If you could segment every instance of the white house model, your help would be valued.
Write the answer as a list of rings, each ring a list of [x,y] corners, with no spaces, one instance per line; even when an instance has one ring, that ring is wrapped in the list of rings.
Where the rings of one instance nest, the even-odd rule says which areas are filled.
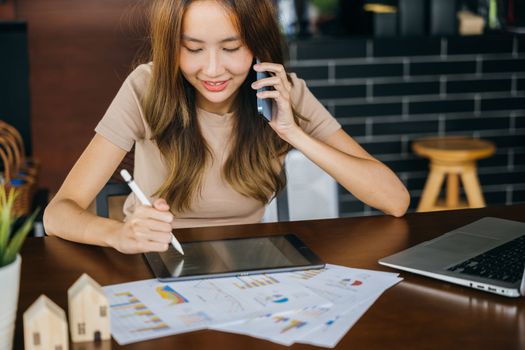
[[[68,297],[69,319],[71,338],[73,342],[96,341],[110,339],[110,327],[109,308],[108,301],[100,285],[85,273],[68,289]]]
[[[42,295],[23,313],[24,337],[25,350],[42,350],[46,349],[61,350],[68,350],[68,333],[66,316],[64,310],[44,295]]]

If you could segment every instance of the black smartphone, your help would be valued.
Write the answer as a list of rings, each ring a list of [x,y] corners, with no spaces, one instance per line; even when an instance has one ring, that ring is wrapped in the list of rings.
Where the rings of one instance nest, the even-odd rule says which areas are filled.
[[[256,98],[257,112],[268,121],[272,121],[272,107],[273,99],[264,99]],[[267,72],[256,72],[255,80],[260,80],[271,76],[268,72]],[[268,87],[264,87],[255,91],[260,92],[270,90]],[[259,64],[260,62],[257,58],[255,63]]]

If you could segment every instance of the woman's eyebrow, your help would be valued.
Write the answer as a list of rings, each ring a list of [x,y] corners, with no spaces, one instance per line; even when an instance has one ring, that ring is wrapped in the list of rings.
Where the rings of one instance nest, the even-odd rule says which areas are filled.
[[[194,42],[199,43],[205,43],[205,41],[200,39],[194,38],[190,36],[183,34],[182,36],[182,40]],[[221,40],[218,42],[221,43],[230,42],[242,40],[240,38],[240,36],[232,36]]]

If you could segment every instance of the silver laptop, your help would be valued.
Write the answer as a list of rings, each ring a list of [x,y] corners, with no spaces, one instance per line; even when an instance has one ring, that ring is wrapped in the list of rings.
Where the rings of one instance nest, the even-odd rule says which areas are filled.
[[[490,217],[487,217],[449,232],[432,240],[424,242],[401,252],[379,260],[380,264],[402,270],[510,297],[525,296],[525,223]]]

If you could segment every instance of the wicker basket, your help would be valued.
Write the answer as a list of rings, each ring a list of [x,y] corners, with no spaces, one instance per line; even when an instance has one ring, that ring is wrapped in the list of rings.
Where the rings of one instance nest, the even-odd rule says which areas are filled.
[[[34,179],[35,183],[37,183],[40,166],[40,162],[36,160],[25,156],[25,148],[23,140],[21,135],[16,128],[5,122],[0,120],[0,135],[3,135],[9,137],[13,140],[20,157],[20,162],[18,172],[29,175]]]
[[[36,187],[36,178],[39,170],[37,164],[29,166],[25,160],[23,144],[18,139],[17,135],[19,136],[18,132],[13,132],[10,126],[4,122],[0,122],[0,160],[3,166],[3,171],[0,183],[8,192],[13,187],[17,192],[17,197],[14,204],[13,211],[16,216],[21,216],[26,215],[30,212],[32,205],[32,201]]]

